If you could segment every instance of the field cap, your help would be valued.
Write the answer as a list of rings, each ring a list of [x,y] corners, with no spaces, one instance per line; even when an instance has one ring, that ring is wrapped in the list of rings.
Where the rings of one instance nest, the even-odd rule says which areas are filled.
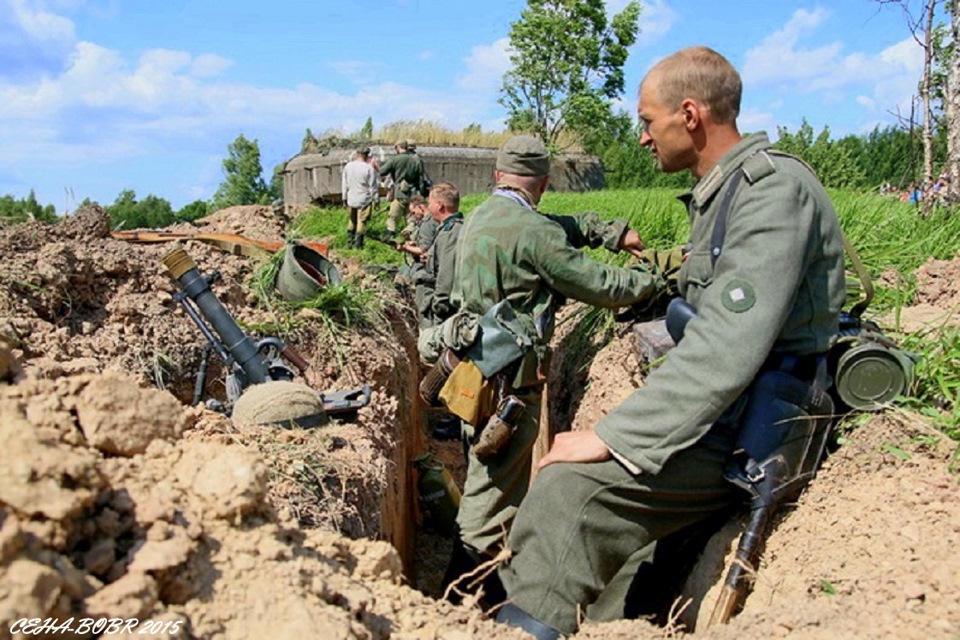
[[[407,149],[408,145],[408,141],[405,139],[401,139],[396,142],[395,147],[402,149]]]
[[[548,150],[538,138],[528,135],[519,135],[511,138],[504,143],[498,151],[497,155],[496,170],[506,173],[521,176],[545,176],[550,174],[550,155]]]

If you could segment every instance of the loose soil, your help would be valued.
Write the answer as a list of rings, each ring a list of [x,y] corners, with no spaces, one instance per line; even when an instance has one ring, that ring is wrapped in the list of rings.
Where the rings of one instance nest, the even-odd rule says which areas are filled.
[[[379,326],[332,333],[309,311],[289,320],[250,293],[256,262],[191,240],[183,245],[205,273],[221,271],[214,292],[247,331],[270,326],[311,364],[301,381],[320,391],[373,385],[373,401],[352,420],[313,430],[239,427],[223,415],[191,403],[203,339],[171,295],[178,290],[160,263],[173,244],[130,244],[110,238],[107,215],[93,206],[54,226],[31,224],[0,230],[0,338],[9,348],[0,348],[0,511],[0,638],[11,638],[10,624],[21,618],[115,617],[180,623],[178,633],[152,636],[183,638],[510,638],[524,635],[491,622],[470,602],[456,607],[436,598],[449,542],[432,531],[417,502],[412,458],[429,449],[462,479],[460,444],[427,438],[429,416],[416,399],[415,319],[390,282],[365,273],[361,266],[330,257],[345,276],[393,301]],[[753,591],[741,613],[726,627],[703,629],[720,575],[741,522],[735,520],[711,540],[674,614],[666,628],[638,620],[585,625],[577,638],[652,638],[682,635],[685,629],[705,638],[960,638],[960,497],[957,476],[948,471],[957,449],[916,415],[892,410],[847,425],[843,442],[799,501],[781,513],[767,541]],[[565,308],[548,395],[549,419],[554,428],[588,428],[644,380],[643,366],[629,326],[618,326],[609,343],[575,344],[570,329],[580,316],[577,306]],[[930,262],[918,271],[918,310],[929,306],[939,321],[952,322],[960,302],[960,259]],[[201,231],[242,234],[258,240],[283,240],[282,226],[267,207],[236,207],[198,221]],[[934,331],[923,312],[909,308],[900,314],[900,330]],[[212,362],[204,397],[224,396],[222,369]]]

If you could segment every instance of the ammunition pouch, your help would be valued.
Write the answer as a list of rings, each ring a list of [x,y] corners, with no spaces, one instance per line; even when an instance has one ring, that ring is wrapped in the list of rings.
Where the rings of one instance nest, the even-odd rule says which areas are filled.
[[[409,200],[416,190],[410,183],[405,180],[401,180],[397,186],[396,199],[405,202]]]
[[[485,377],[473,361],[468,358],[463,358],[454,368],[439,393],[439,397],[450,413],[457,416],[471,425],[476,426],[483,424],[496,409],[496,396],[493,382]]]

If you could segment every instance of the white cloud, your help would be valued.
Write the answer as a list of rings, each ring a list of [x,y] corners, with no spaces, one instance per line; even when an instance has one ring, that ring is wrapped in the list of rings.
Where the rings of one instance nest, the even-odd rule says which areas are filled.
[[[201,54],[193,59],[191,65],[191,74],[196,77],[201,78],[206,78],[218,75],[233,65],[233,61],[214,54]]]
[[[766,131],[774,138],[776,133],[777,120],[772,112],[755,109],[749,109],[741,113],[737,119],[739,131],[746,133],[762,131]]]
[[[433,50],[423,50],[416,55],[419,60],[428,60],[434,58],[437,53]]]
[[[25,0],[6,0],[10,5],[17,22],[22,29],[33,38],[40,41],[63,42],[72,42],[75,38],[74,23],[67,18],[42,10],[42,3]]]
[[[768,36],[758,46],[746,51],[742,74],[745,82],[759,84],[784,82],[791,79],[808,78],[822,74],[834,65],[842,47],[841,43],[834,43],[815,49],[798,49],[797,45],[802,36],[812,33],[830,14],[822,8],[812,12],[801,9],[796,11],[784,27]]]
[[[639,23],[640,30],[635,46],[646,47],[656,43],[671,30],[676,19],[676,13],[667,4],[664,0],[650,0],[643,3]]]
[[[813,94],[819,98],[821,106],[829,108],[854,100],[871,117],[890,110],[909,111],[910,102],[922,70],[922,50],[910,36],[875,53],[858,51],[844,54],[842,42],[834,42],[815,48],[804,48],[803,39],[813,36],[832,16],[827,10],[819,9],[815,11],[797,10],[782,28],[767,37],[757,46],[747,51],[743,71],[744,83],[754,89],[766,87],[794,95]]]
[[[72,40],[53,55],[43,74],[0,75],[0,137],[3,141],[0,176],[25,176],[41,167],[73,180],[90,166],[161,166],[164,161],[180,163],[170,173],[180,173],[176,188],[187,198],[208,197],[221,177],[219,163],[226,145],[240,133],[260,142],[264,168],[296,154],[305,128],[356,130],[369,115],[379,125],[398,120],[428,120],[456,129],[478,121],[488,130],[502,126],[494,99],[503,73],[509,68],[506,38],[474,49],[464,61],[465,74],[456,80],[461,88],[448,86],[432,89],[373,80],[374,63],[339,61],[329,66],[355,80],[355,91],[335,91],[307,81],[292,87],[266,87],[225,81],[223,73],[233,62],[216,54],[159,49],[144,50],[134,58],[92,42]],[[34,21],[36,33],[72,35],[72,22]],[[193,177],[187,175],[188,157],[199,162]]]
[[[501,85],[503,75],[511,68],[509,48],[509,38],[504,37],[489,45],[479,45],[472,48],[470,54],[464,61],[468,71],[456,81],[460,87],[475,92],[498,91]]]

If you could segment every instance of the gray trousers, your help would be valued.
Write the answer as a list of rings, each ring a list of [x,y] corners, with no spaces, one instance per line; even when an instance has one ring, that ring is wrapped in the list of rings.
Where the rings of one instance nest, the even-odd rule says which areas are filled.
[[[503,545],[518,508],[528,490],[532,466],[532,451],[538,435],[541,400],[541,392],[526,394],[518,397],[527,407],[510,442],[494,460],[485,463],[476,458],[471,448],[468,455],[468,467],[457,520],[463,542],[482,556],[494,556]],[[468,437],[473,437],[473,427],[464,423],[464,431]]]
[[[581,613],[593,604],[626,563],[643,555],[640,549],[653,550],[653,542],[703,520],[743,496],[722,475],[732,449],[736,431],[730,426],[715,425],[697,444],[671,458],[658,474],[634,476],[615,460],[596,463],[557,463],[542,469],[516,516],[508,543],[514,556],[499,572],[511,602],[529,614],[564,633],[575,633]]]

